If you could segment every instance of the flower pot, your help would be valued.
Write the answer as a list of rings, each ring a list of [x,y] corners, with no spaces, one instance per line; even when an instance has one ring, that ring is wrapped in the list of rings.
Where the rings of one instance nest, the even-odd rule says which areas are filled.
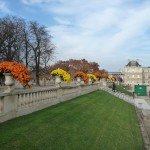
[[[61,77],[59,76],[55,76],[55,86],[58,87],[62,87],[60,86],[61,82]]]
[[[77,85],[80,85],[82,80],[81,77],[76,77],[76,81]]]
[[[5,77],[5,84],[7,87],[7,89],[3,92],[12,92],[14,88],[13,84],[14,86],[14,80],[11,73],[3,73]]]
[[[93,83],[93,79],[91,78],[89,78],[89,82],[87,83],[92,84]]]
[[[14,85],[14,79],[12,77],[11,73],[4,73],[5,77],[5,85],[10,86]]]
[[[81,77],[77,77],[76,80],[77,82],[81,82]]]

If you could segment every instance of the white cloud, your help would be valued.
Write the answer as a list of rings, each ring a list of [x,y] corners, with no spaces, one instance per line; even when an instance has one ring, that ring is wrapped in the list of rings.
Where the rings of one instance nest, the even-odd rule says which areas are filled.
[[[118,70],[121,63],[117,62],[124,62],[123,66],[127,63],[127,59],[134,58],[138,57],[141,60],[143,60],[142,54],[146,52],[143,47],[144,46],[147,50],[150,44],[142,44],[146,42],[144,41],[149,39],[149,35],[147,35],[145,31],[150,30],[150,4],[146,2],[139,5],[138,4],[129,6],[125,1],[119,2],[121,1],[115,1],[115,3],[105,3],[101,1],[88,1],[81,9],[76,7],[83,4],[83,0],[82,2],[77,1],[77,2],[66,4],[59,6],[55,6],[56,10],[53,10],[56,16],[60,18],[66,16],[66,20],[72,17],[72,26],[71,27],[59,25],[50,27],[51,32],[53,33],[54,39],[58,45],[58,49],[60,53],[59,59],[79,58],[87,58],[103,64],[103,67],[110,70]]]
[[[11,12],[7,6],[5,2],[6,1],[0,0],[0,12],[5,13],[10,13]]]
[[[50,0],[21,0],[22,2],[23,3],[27,5],[40,4],[48,2]]]
[[[53,20],[55,24],[49,26],[54,42],[57,46],[57,50],[59,54],[57,58],[63,60],[73,58],[79,59],[84,58],[89,60],[98,62],[101,66],[111,71],[116,71],[127,63],[127,60],[130,59],[136,58],[148,64],[149,60],[148,55],[149,55],[150,41],[149,43],[150,34],[147,32],[150,31],[150,2],[147,0],[135,1],[137,0],[112,0],[114,1],[106,0],[42,0],[21,0],[24,4],[32,6],[38,6],[38,8],[53,16]]]
[[[59,24],[66,25],[71,25],[71,22],[68,20],[64,18],[54,17],[54,20],[58,22]]]

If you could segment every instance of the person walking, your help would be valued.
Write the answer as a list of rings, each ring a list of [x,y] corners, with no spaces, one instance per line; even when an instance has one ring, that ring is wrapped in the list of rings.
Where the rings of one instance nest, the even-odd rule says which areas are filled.
[[[150,89],[149,91],[149,99],[150,97]]]
[[[113,81],[112,87],[112,91],[115,92],[116,90],[116,86],[114,82]]]

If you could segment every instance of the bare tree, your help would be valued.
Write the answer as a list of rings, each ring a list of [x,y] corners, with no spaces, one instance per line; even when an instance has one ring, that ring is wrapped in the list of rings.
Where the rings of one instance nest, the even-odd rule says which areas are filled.
[[[7,16],[1,19],[0,20],[0,61],[15,61],[20,62],[25,64],[27,68],[34,68],[36,75],[36,84],[39,85],[39,75],[41,66],[45,66],[45,74],[46,72],[47,63],[51,60],[54,53],[55,46],[53,45],[51,41],[51,37],[45,26],[40,25],[36,22],[27,22],[23,19],[15,16]]]
[[[24,24],[23,37],[22,36],[23,40],[22,48],[24,52],[23,55],[23,60],[26,67],[29,68],[30,59],[30,55],[31,49],[29,43],[29,38],[30,40],[29,35],[29,30],[27,25],[25,24],[27,23]]]
[[[46,29],[46,27],[44,26],[39,25],[37,22],[30,22],[30,27],[29,25],[30,31],[30,39],[28,43],[32,50],[32,56],[34,65],[35,63],[36,79],[36,84],[39,85],[39,80],[40,64],[41,66],[43,60],[45,66],[46,68],[46,65],[50,59],[51,56],[53,52],[55,47],[53,46],[55,45],[51,44],[51,37]]]
[[[22,36],[24,24],[24,20],[20,18],[18,18],[14,16],[8,16],[1,19],[0,20],[0,59],[3,61],[14,61],[21,62],[21,58],[22,54],[21,50],[23,39],[22,41]]]
[[[41,57],[42,65],[44,65],[44,71],[45,69],[44,74],[46,76],[48,72],[47,71],[47,65],[49,61],[54,59],[54,53],[55,47],[49,40],[48,38],[46,41],[45,39],[45,43],[43,49],[44,47]]]

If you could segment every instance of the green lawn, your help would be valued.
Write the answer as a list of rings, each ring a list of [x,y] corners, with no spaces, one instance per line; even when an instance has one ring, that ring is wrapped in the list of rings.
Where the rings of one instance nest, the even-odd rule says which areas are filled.
[[[109,94],[104,91],[97,91],[91,93],[57,105],[48,108],[41,111],[36,112],[32,114],[17,118],[0,124],[0,149],[5,150],[9,149],[14,150],[143,150],[144,148],[136,115],[135,110],[133,106]]]

